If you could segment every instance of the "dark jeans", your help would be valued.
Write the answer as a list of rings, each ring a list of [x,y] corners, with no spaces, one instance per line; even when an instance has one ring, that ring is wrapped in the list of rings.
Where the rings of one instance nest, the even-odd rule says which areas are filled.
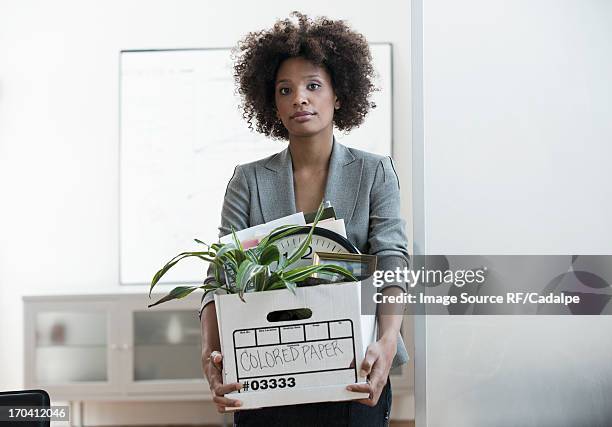
[[[234,414],[234,427],[273,427],[280,426],[303,427],[388,427],[392,398],[391,385],[389,379],[375,407],[371,407],[355,402],[329,402],[306,404],[290,406],[283,406],[241,411]]]

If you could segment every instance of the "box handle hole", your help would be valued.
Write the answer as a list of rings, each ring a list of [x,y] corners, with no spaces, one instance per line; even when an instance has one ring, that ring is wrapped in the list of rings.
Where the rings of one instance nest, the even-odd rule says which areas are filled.
[[[308,319],[312,317],[312,311],[308,308],[299,308],[297,309],[281,310],[277,311],[273,311],[267,314],[267,320],[270,322],[293,321],[302,320]]]

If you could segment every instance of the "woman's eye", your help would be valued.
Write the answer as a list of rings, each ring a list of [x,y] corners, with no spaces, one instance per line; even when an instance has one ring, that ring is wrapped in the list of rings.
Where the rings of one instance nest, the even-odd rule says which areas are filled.
[[[308,89],[314,90],[321,86],[322,85],[320,85],[316,83],[309,83],[307,87],[308,87]]]
[[[285,95],[288,94],[290,90],[289,89],[289,88],[284,87],[286,88],[281,88],[280,87],[279,92],[281,95]]]

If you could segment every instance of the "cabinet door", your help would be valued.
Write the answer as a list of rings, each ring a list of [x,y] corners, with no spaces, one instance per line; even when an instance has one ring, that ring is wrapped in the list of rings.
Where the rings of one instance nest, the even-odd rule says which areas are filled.
[[[94,395],[107,395],[117,391],[118,379],[117,361],[113,354],[112,345],[117,338],[113,322],[116,304],[112,301],[88,300],[81,299],[69,302],[47,301],[28,302],[25,306],[25,380],[27,388],[44,388],[56,399],[66,398],[77,399]]]
[[[126,352],[125,366],[127,371],[124,377],[126,381],[126,392],[133,394],[154,393],[194,394],[202,396],[209,394],[209,388],[203,377],[201,366],[201,337],[200,324],[197,312],[199,305],[199,298],[194,295],[186,300],[174,301],[150,309],[146,307],[147,300],[145,295],[137,299],[131,298],[124,301],[129,306],[122,311],[129,317],[123,321],[127,325],[125,343],[131,351]]]

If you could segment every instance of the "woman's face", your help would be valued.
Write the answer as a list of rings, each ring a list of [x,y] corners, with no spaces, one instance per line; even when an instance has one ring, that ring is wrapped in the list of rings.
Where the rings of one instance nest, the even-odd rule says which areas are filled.
[[[332,131],[334,110],[340,106],[334,91],[329,73],[322,67],[300,57],[295,57],[283,61],[277,73],[275,87],[275,100],[277,111],[277,115],[287,129],[290,136],[298,136],[302,137],[313,136],[326,131]]]

